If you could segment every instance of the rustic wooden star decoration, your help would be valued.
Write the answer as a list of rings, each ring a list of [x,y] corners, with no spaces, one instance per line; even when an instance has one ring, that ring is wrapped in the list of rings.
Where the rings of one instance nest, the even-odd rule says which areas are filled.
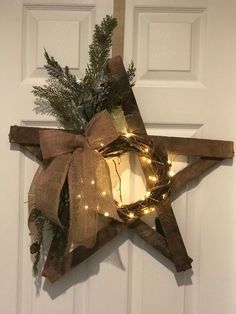
[[[55,246],[53,240],[43,270],[43,275],[53,282],[86,259],[109,242],[125,229],[130,228],[135,232],[148,244],[174,263],[175,267],[178,272],[184,271],[191,268],[192,259],[188,255],[171,206],[171,199],[166,199],[168,200],[156,208],[157,216],[155,220],[156,226],[156,231],[140,219],[133,220],[123,223],[115,221],[111,221],[103,228],[98,232],[95,246],[91,248],[87,248],[80,246],[65,256],[61,262],[55,262],[54,253]],[[176,196],[193,180],[202,175],[225,159],[233,158],[233,142],[225,141],[172,137],[158,136],[151,136],[153,142],[155,146],[162,145],[169,154],[181,155],[197,157],[196,161],[186,167],[171,178],[170,187],[172,198]],[[39,131],[43,128],[36,128],[12,126],[9,137],[11,143],[16,143],[21,145],[28,151],[41,160],[41,154],[39,144]],[[131,89],[126,104],[122,105],[128,128],[128,132],[137,131],[147,137],[146,131],[136,100]],[[121,57],[114,57],[108,61],[108,69],[113,74],[126,75]],[[140,158],[141,165],[146,178],[149,176],[148,169]],[[127,90],[130,88],[127,78]]]

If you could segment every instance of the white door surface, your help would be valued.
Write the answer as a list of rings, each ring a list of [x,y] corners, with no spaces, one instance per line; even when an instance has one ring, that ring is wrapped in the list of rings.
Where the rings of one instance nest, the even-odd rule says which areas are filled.
[[[1,251],[0,314],[111,314],[234,314],[236,309],[236,203],[234,195],[236,183],[236,168],[232,162],[226,161],[197,184],[192,184],[172,205],[189,254],[193,259],[193,271],[177,274],[172,264],[132,233],[124,232],[108,245],[52,285],[43,279],[36,282],[32,275],[32,264],[29,252],[30,241],[27,225],[27,194],[31,180],[37,167],[36,163],[7,142],[10,125],[52,127],[56,125],[51,118],[34,115],[32,86],[45,83],[46,74],[43,68],[43,51],[44,47],[63,64],[67,64],[80,77],[87,61],[88,43],[91,39],[93,25],[113,10],[113,0],[52,0],[0,0],[0,36],[1,40],[0,69],[0,93],[1,97],[0,112],[0,161],[0,190],[1,210],[0,247]],[[236,2],[232,0],[126,0],[124,60],[126,64],[133,59],[137,68],[136,86],[134,92],[149,133],[154,134],[229,140],[236,140],[236,57]],[[172,156],[174,172],[186,165],[187,160]],[[141,193],[141,180],[137,175],[132,183],[136,197]]]

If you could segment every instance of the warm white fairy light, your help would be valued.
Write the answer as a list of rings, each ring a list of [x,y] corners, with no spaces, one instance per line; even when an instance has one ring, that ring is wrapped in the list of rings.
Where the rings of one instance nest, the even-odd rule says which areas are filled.
[[[144,151],[146,152],[149,152],[149,149],[147,148],[146,147]]]
[[[84,207],[86,211],[88,209],[88,205],[86,205]]]
[[[162,196],[163,200],[164,199],[167,197],[167,193],[164,193]]]
[[[151,159],[144,156],[142,158],[143,161],[148,163],[149,165],[150,163],[151,165],[152,161]]]
[[[77,199],[80,199],[81,198],[81,194],[78,194],[77,197]]]
[[[118,207],[122,207],[123,206],[122,202],[119,202],[118,205]]]
[[[133,136],[135,134],[127,132],[126,134],[125,132],[125,137],[129,138]]]
[[[92,179],[91,184],[94,185],[95,183],[94,179],[93,181]]]
[[[168,173],[169,177],[173,177],[175,174],[173,170],[170,170]]]
[[[103,190],[102,195],[106,195],[106,191],[104,191]]]
[[[105,211],[104,216],[108,217],[110,215],[108,214],[110,213],[106,212]]]
[[[169,160],[167,161],[168,165],[170,165],[171,167],[172,163],[171,160]]]
[[[100,146],[103,147],[104,145],[104,143],[100,143]]]
[[[148,214],[149,213],[149,209],[145,209],[144,212],[144,214]]]
[[[155,176],[149,176],[149,180],[155,182],[157,182],[157,177]]]
[[[131,212],[128,214],[129,218],[134,218],[134,213]]]
[[[148,198],[151,194],[151,192],[149,191],[146,192],[146,197]]]
[[[150,209],[152,213],[153,212],[155,211],[155,207],[151,207]]]

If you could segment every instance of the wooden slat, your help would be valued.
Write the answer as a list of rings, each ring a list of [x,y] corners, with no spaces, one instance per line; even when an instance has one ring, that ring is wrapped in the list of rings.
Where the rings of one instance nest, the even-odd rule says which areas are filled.
[[[129,82],[127,78],[126,71],[121,58],[119,57],[115,57],[108,60],[108,67],[109,71],[113,74],[117,74],[123,76],[127,83],[126,87],[129,92],[129,94],[126,100],[122,102],[121,106],[126,120],[128,132],[135,133],[142,135],[147,135],[146,129],[137,104],[134,94],[130,86]],[[147,178],[153,174],[150,168],[146,168],[146,163],[140,156],[139,161],[142,167],[145,177]],[[146,188],[150,190],[153,186],[153,183],[146,179]]]
[[[42,128],[30,127],[23,127],[15,125],[10,127],[9,139],[10,143],[14,143],[22,145],[37,146],[39,146],[39,132],[40,128],[42,131]]]
[[[50,282],[54,282],[66,273],[82,262],[88,258],[104,246],[113,239],[120,233],[127,228],[128,225],[113,221],[111,223],[100,230],[97,234],[97,238],[95,246],[92,248],[79,247],[74,250],[69,254],[64,257],[63,261],[59,264],[57,260],[55,260],[54,248],[55,246],[54,242],[52,242],[44,267],[42,275],[46,277]]]
[[[165,239],[162,235],[158,233],[145,223],[141,220],[137,220],[129,227],[135,229],[135,231],[140,238],[141,238],[148,244],[152,247],[157,250],[164,256],[171,260],[173,262],[167,243]]]
[[[207,170],[215,166],[220,162],[223,160],[219,159],[211,159],[201,158],[198,160],[186,167],[175,175],[172,179],[171,188],[172,194],[180,192],[183,188],[185,188],[187,184],[204,174]]]
[[[184,271],[191,268],[192,259],[188,256],[182,237],[179,230],[178,225],[176,220],[172,209],[170,205],[168,207],[167,205],[165,212],[158,217],[165,236],[166,241],[167,241],[170,254],[173,261],[178,272]]]
[[[113,33],[112,42],[112,57],[119,56],[123,58],[124,42],[124,37],[125,17],[125,0],[114,0],[114,4],[113,15],[117,20],[118,24]]]
[[[177,271],[183,271],[187,269],[191,268],[191,258],[187,254],[176,220],[173,212],[170,206],[166,206],[165,211],[160,217],[160,223],[165,235],[169,249],[171,255]],[[126,102],[122,104],[122,109],[123,109],[127,124],[130,132],[138,132],[145,135],[147,134],[145,126],[137,104],[136,100],[132,91],[130,91],[130,95]],[[125,77],[125,69],[122,60],[118,57],[112,59],[108,61],[108,67],[111,73],[121,75],[122,73]],[[147,179],[147,183],[149,174],[146,170],[147,169],[146,164],[142,162],[142,158],[140,161],[144,174]],[[140,234],[140,227],[133,227],[137,234]],[[143,238],[145,234],[145,240],[148,244],[150,241],[144,232],[143,234]],[[127,81],[127,89],[130,88],[128,80]],[[174,235],[176,238],[176,242],[174,242]],[[175,249],[175,243],[177,247]]]
[[[127,122],[128,130],[130,132],[135,132],[146,135],[146,131],[140,112],[138,107],[132,90],[129,85],[128,78],[127,81],[127,89],[131,89],[128,97],[126,101],[122,103],[122,109],[124,112],[125,117]],[[109,71],[113,74],[124,75],[122,76],[126,77],[126,71],[121,58],[119,56],[108,60],[108,67]]]
[[[234,154],[234,143],[230,141],[224,141],[204,139],[186,138],[177,137],[155,136],[150,136],[153,140],[155,145],[163,145],[166,150],[171,154],[181,155],[196,156],[214,158],[233,158]],[[45,128],[11,126],[10,130],[9,139],[10,143],[16,143],[22,145],[35,146],[39,145],[39,130],[45,130]],[[144,125],[140,120],[140,113],[138,109],[134,109],[135,105],[135,99],[133,95],[131,95],[131,102],[128,108],[123,108],[125,112],[127,119],[128,123],[132,121],[132,130],[139,128],[140,131],[144,133],[143,129]],[[136,114],[132,115],[132,110],[135,110]],[[142,123],[141,127],[139,123]],[[136,125],[139,124],[139,127]],[[135,120],[138,119],[139,121]]]
[[[178,137],[156,136],[152,136],[153,141],[156,145],[161,144],[164,146],[168,153],[173,154],[180,155],[195,156],[202,157],[225,158],[233,158],[234,154],[234,143],[231,141],[213,140],[207,139],[185,138]]]

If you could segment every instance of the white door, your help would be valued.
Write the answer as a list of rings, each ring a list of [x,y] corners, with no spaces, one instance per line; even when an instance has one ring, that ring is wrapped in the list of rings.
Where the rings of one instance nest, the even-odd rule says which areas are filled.
[[[30,241],[27,226],[27,194],[30,183],[37,166],[35,162],[8,144],[9,125],[40,126],[55,126],[54,122],[46,117],[35,116],[33,110],[33,97],[30,93],[32,86],[43,83],[46,75],[42,67],[44,61],[42,57],[45,46],[60,62],[69,65],[79,77],[87,61],[87,49],[94,23],[99,22],[104,15],[112,12],[112,0],[31,1],[0,0],[1,75],[1,112],[0,119],[1,141],[1,161],[0,165],[1,181],[0,197],[2,206],[0,236],[1,249],[0,314],[39,314],[43,313],[94,314],[214,314],[230,314],[236,312],[236,302],[234,298],[236,290],[236,255],[235,251],[236,241],[233,187],[236,182],[236,168],[227,162],[203,179],[197,187],[192,187],[172,204],[190,256],[194,259],[193,270],[182,274],[175,274],[173,265],[159,254],[147,246],[136,236],[127,232],[119,236],[111,243],[53,285],[43,280],[35,283],[31,271],[32,264],[28,250]],[[174,0],[126,0],[125,43],[124,59],[127,64],[133,58],[137,67],[137,79],[135,92],[139,106],[150,133],[179,136],[190,136],[234,140],[236,132],[234,121],[236,95],[234,91],[236,63],[235,58],[236,2],[232,0]],[[172,156],[175,171],[187,162],[183,159],[177,160]],[[141,192],[140,181],[137,176],[135,182],[135,195]]]
[[[236,2],[232,0],[174,0],[128,0],[126,4],[126,15],[124,59],[127,64],[133,58],[137,68],[136,86],[134,92],[149,133],[171,136],[177,136],[232,140],[236,139],[236,128],[235,124],[236,102],[235,84],[236,80],[236,62],[234,55],[236,48]],[[236,169],[231,161],[224,161],[222,165],[202,179],[199,185],[192,184],[185,193],[172,204],[189,254],[193,259],[193,270],[182,274],[172,274],[173,266],[148,247],[149,254],[134,245],[133,271],[132,294],[132,314],[142,313],[149,314],[159,313],[192,314],[229,314],[236,312],[236,234],[235,230],[236,214],[235,190],[236,182]],[[171,155],[174,171],[184,166],[184,160]],[[135,237],[135,242],[140,243],[139,239]]]

